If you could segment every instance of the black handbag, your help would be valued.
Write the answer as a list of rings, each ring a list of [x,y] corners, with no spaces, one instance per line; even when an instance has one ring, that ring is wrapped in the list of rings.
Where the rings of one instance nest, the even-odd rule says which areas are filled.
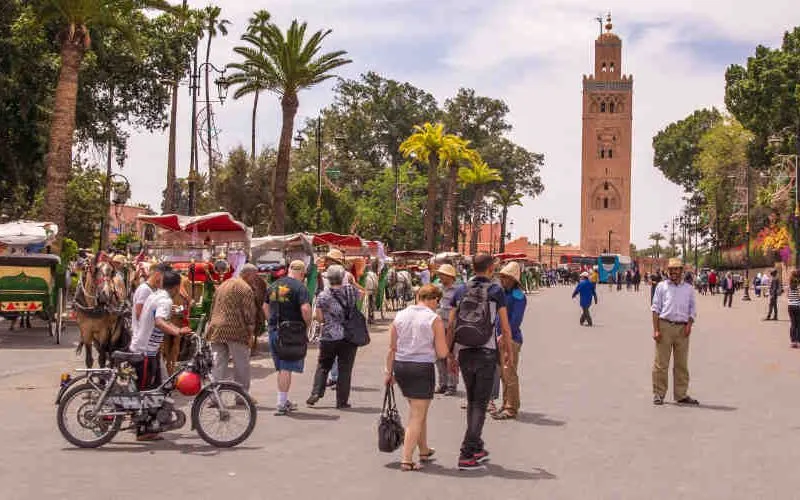
[[[383,408],[379,419],[378,430],[378,447],[380,451],[390,453],[395,451],[403,444],[404,440],[405,430],[402,424],[401,418],[396,406],[396,401],[392,384],[386,386]]]
[[[307,352],[308,342],[307,327],[305,321],[283,321],[280,314],[281,308],[281,303],[276,303],[278,320],[276,345],[276,354],[278,359],[286,361],[297,361],[305,359]]]
[[[338,296],[333,295],[334,299],[337,301],[344,311],[345,317],[343,325],[344,333],[344,340],[359,347],[368,345],[371,340],[369,334],[366,317],[356,308],[354,302],[352,307],[347,307],[347,305],[340,300]]]

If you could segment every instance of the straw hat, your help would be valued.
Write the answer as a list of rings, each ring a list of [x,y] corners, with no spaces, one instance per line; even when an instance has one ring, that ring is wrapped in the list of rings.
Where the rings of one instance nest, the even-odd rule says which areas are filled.
[[[452,265],[448,264],[442,264],[436,271],[436,273],[439,274],[451,277],[452,278],[456,278],[457,274],[455,269]]]
[[[326,259],[336,262],[340,264],[344,263],[345,257],[341,250],[335,248],[330,250],[326,255]]]
[[[520,283],[520,273],[521,275],[520,267],[518,263],[513,261],[506,264],[497,274],[508,277],[513,279],[516,283]]]
[[[580,274],[580,277],[587,278],[590,276],[588,272],[585,271]]]
[[[113,257],[112,262],[115,264],[123,264],[123,266],[126,262],[126,258],[123,254],[118,254]]]
[[[678,268],[682,269],[683,268],[683,264],[680,258],[670,258],[667,267],[670,268]]]
[[[290,263],[289,268],[290,270],[298,272],[306,272],[306,267],[305,263],[301,260],[295,260]]]

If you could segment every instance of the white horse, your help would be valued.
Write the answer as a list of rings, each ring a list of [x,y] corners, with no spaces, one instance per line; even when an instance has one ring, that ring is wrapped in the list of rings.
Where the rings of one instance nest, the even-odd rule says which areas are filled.
[[[379,287],[379,279],[377,274],[371,270],[366,272],[365,285],[365,303],[367,314],[367,319],[371,324],[374,320],[374,314],[376,307],[377,298]],[[383,313],[383,309],[381,309],[381,319],[384,319]]]

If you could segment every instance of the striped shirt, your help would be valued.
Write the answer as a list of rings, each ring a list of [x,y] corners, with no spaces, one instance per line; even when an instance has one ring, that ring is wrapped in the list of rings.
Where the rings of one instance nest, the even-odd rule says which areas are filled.
[[[256,321],[256,311],[254,291],[242,278],[232,278],[224,282],[215,292],[211,312],[211,318],[208,328],[208,341],[212,343],[223,343],[232,342],[250,345],[250,341]]]
[[[788,306],[800,306],[800,288],[793,289],[790,287],[787,294],[788,302]]]

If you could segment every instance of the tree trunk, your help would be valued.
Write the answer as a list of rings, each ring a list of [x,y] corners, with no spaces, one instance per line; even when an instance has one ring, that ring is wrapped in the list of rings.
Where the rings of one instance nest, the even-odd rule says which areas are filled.
[[[255,91],[252,115],[251,140],[251,163],[254,169],[255,168],[256,162],[256,130],[257,112],[259,97],[259,92]]]
[[[209,67],[211,45],[212,37],[210,31],[208,35],[207,48],[205,62],[205,89],[207,137],[208,159],[208,176],[209,186],[213,185],[214,173],[215,167],[213,161],[212,132],[211,134],[212,118],[212,106],[210,98],[209,75],[210,65]]]
[[[282,114],[282,125],[275,171],[273,190],[273,224],[271,230],[273,234],[284,234],[286,211],[286,203],[288,184],[288,175],[290,167],[291,143],[295,116],[299,106],[297,95],[293,93],[285,93],[281,100]]]
[[[445,186],[443,215],[442,242],[442,250],[455,249],[452,243],[453,225],[457,222],[456,211],[457,181],[458,167],[458,162],[452,162],[448,169],[448,174]]]
[[[471,225],[471,229],[470,254],[474,256],[478,250],[478,241],[481,230],[482,222],[481,207],[483,196],[482,189],[478,188],[477,187],[475,196],[476,202],[473,211],[473,221]]]
[[[178,100],[179,81],[176,80],[172,87],[172,99],[170,117],[169,134],[168,157],[167,173],[164,211],[168,213],[173,213],[176,211],[175,194],[176,168],[176,132],[177,122]]]
[[[436,209],[438,181],[438,154],[434,152],[430,154],[429,160],[428,175],[427,197],[424,218],[424,236],[425,248],[430,251],[435,251],[435,218],[434,214]]]
[[[54,107],[50,128],[48,151],[46,159],[46,181],[43,214],[44,220],[57,224],[59,229],[58,238],[53,247],[54,252],[60,251],[61,241],[67,230],[65,226],[66,198],[66,188],[72,165],[72,149],[75,126],[79,68],[85,52],[84,41],[85,27],[80,27],[71,38],[65,37],[61,47],[61,66],[55,94]]]
[[[501,212],[501,234],[499,248],[499,253],[505,253],[506,234],[506,230],[508,211],[508,206],[503,205]]]

